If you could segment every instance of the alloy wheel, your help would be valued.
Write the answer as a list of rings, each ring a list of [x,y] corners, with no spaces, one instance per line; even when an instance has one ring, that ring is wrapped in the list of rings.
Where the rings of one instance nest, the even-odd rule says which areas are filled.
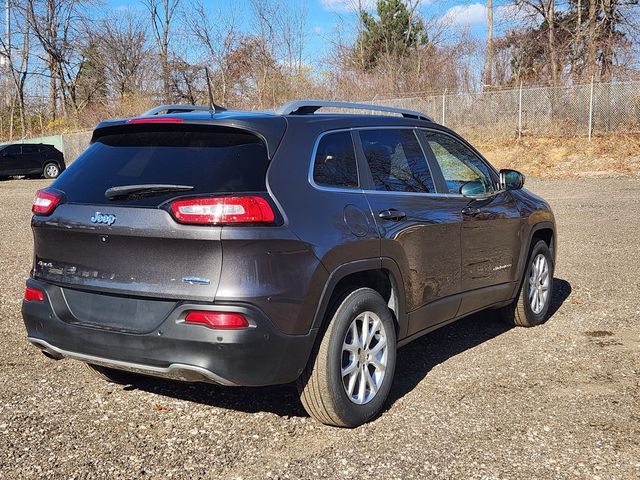
[[[549,266],[546,257],[542,254],[538,254],[532,262],[529,280],[529,301],[533,313],[537,315],[541,313],[547,304],[549,298],[550,286]]]
[[[374,398],[382,385],[387,367],[387,337],[384,325],[379,316],[369,310],[359,314],[352,322],[345,335],[342,351],[341,375],[345,391],[349,399],[354,403],[361,405],[368,403]]]

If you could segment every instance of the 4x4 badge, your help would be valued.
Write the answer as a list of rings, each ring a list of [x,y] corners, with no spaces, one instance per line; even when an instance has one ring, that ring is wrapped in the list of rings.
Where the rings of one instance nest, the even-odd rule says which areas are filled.
[[[90,221],[93,223],[97,223],[106,224],[110,226],[111,225],[116,222],[116,216],[112,214],[104,214],[100,212],[96,212],[93,216],[90,217]]]

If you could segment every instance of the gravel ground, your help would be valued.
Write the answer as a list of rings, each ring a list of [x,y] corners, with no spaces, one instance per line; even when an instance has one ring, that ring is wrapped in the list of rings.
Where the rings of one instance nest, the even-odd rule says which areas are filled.
[[[552,318],[545,325],[531,329],[508,329],[487,313],[470,317],[430,334],[400,350],[396,379],[386,411],[376,421],[351,431],[322,426],[307,417],[292,386],[252,389],[180,384],[157,380],[123,388],[98,380],[78,362],[48,360],[26,342],[20,312],[23,285],[31,263],[32,241],[29,225],[30,204],[34,190],[45,185],[46,181],[12,180],[0,184],[0,478],[359,478],[376,475],[380,478],[542,478],[640,478],[640,366],[639,285],[640,177],[614,179],[531,180],[528,187],[550,200],[556,212],[559,232],[559,258]]]

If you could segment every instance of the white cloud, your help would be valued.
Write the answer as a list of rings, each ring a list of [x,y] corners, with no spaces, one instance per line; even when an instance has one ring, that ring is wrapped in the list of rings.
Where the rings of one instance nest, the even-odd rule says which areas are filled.
[[[525,6],[521,7],[513,5],[500,5],[495,10],[495,15],[496,23],[500,25],[501,24],[508,28],[512,28],[522,26],[532,14],[531,10]]]
[[[474,3],[467,5],[456,5],[447,10],[441,18],[441,22],[448,25],[461,26],[472,26],[481,25],[486,23],[486,6],[480,3]]]
[[[358,10],[359,4],[366,10],[370,10],[375,9],[376,4],[376,0],[360,0],[360,2],[357,0],[321,0],[321,3],[326,10],[338,12],[354,12]]]

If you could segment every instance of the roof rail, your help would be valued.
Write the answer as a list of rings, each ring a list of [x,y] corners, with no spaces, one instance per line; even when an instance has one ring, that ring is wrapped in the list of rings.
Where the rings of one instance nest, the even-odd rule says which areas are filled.
[[[169,114],[176,113],[183,113],[195,111],[201,111],[214,112],[226,110],[223,108],[218,106],[214,109],[208,106],[200,105],[178,104],[173,104],[171,105],[161,105],[153,108],[149,110],[142,115],[143,117],[157,115],[162,112]]]
[[[319,100],[312,100],[306,99],[304,100],[298,100],[287,103],[275,110],[275,113],[282,115],[303,115],[312,114],[321,108],[327,107],[349,109],[368,110],[373,111],[393,113],[399,114],[406,118],[410,118],[422,120],[433,121],[431,117],[419,112],[410,110],[392,107],[362,103],[342,102]]]

